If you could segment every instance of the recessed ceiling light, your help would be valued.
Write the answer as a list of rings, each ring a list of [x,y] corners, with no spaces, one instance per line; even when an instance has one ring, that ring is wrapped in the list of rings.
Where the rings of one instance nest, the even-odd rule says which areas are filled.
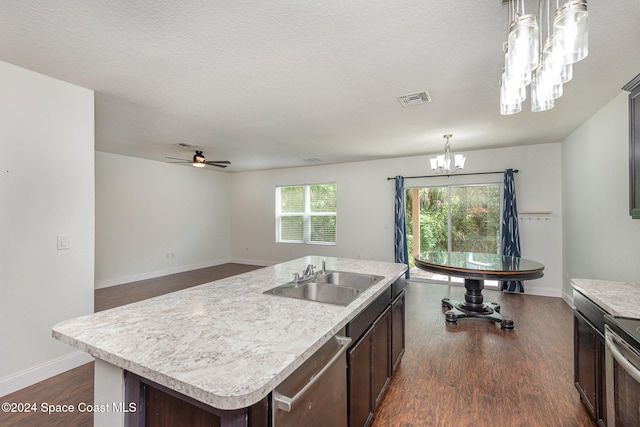
[[[432,100],[429,91],[425,90],[420,92],[398,96],[397,98],[400,103],[403,107],[407,107],[411,106],[418,105],[425,103],[430,103]]]

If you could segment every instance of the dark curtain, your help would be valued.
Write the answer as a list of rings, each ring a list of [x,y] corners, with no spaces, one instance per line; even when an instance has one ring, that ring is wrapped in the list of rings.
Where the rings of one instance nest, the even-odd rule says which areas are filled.
[[[395,262],[406,264],[408,267],[408,253],[406,235],[405,206],[406,207],[404,184],[404,176],[395,176],[395,221],[394,230],[395,234],[394,243],[394,250]],[[410,273],[408,268],[405,274],[406,279],[410,279]]]
[[[503,213],[502,217],[501,234],[501,245],[502,255],[513,257],[521,257],[521,253],[518,226],[518,215],[516,199],[514,174],[512,169],[506,169],[504,176]],[[523,281],[500,281],[500,290],[511,292],[524,292]]]

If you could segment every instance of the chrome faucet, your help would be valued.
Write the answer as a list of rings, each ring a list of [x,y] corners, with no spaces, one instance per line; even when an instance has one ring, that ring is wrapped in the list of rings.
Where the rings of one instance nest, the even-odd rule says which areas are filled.
[[[314,277],[315,277],[315,266],[311,264],[309,264],[303,271],[301,277],[299,273],[295,273],[293,281],[294,283],[298,283],[302,281],[308,280]]]
[[[307,265],[307,266],[303,272],[303,275],[302,279],[304,279],[309,278],[315,274],[314,270],[315,268],[315,266],[311,264]]]

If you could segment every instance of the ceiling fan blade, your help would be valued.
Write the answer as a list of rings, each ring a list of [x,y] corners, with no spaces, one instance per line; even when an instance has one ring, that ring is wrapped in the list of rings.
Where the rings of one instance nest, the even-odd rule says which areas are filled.
[[[209,166],[212,166],[222,168],[226,168],[227,166],[226,164],[222,164],[211,162],[207,162],[205,163]]]
[[[232,163],[229,161],[206,161],[205,163],[209,165],[215,165],[222,164],[229,165]]]
[[[184,162],[189,162],[190,164],[191,160],[175,158],[171,157],[164,157],[167,159],[176,160]]]

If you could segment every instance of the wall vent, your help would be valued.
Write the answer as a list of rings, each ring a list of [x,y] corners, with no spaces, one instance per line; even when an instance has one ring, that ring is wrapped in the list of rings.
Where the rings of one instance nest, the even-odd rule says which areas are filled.
[[[418,105],[425,103],[430,103],[432,100],[429,91],[425,91],[427,90],[421,92],[403,95],[397,97],[398,100],[403,107],[407,107],[411,106]]]

